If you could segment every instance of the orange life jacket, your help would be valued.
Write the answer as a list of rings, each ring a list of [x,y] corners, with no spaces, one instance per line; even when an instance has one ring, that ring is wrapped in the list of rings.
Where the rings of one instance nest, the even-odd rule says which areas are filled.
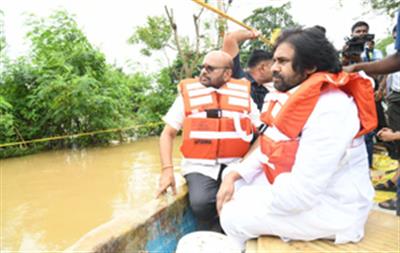
[[[369,78],[360,76],[358,73],[349,73],[341,72],[337,74],[319,72],[314,74],[298,86],[286,92],[277,92],[274,94],[270,94],[270,99],[266,101],[261,116],[261,120],[270,127],[263,135],[261,141],[261,147],[263,166],[264,171],[270,183],[273,183],[276,177],[280,174],[286,172],[290,172],[295,161],[297,151],[299,143],[300,134],[307,120],[313,111],[318,100],[321,94],[329,89],[338,89],[343,91],[348,95],[353,97],[357,107],[360,121],[360,129],[355,138],[365,134],[376,128],[377,124],[377,119],[374,96],[373,86]]]
[[[197,79],[185,79],[178,85],[183,98],[184,104],[185,117],[183,125],[183,142],[181,147],[181,151],[184,157],[188,159],[208,160],[240,158],[244,156],[248,151],[253,134],[253,129],[249,114],[251,110],[250,89],[250,83],[246,80],[241,80],[231,79],[224,85],[218,89],[203,86]]]

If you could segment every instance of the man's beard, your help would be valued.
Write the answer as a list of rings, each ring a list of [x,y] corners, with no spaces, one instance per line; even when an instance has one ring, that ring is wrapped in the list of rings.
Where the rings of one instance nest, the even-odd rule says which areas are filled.
[[[214,82],[212,82],[211,78],[203,75],[200,75],[199,79],[201,84],[202,84],[207,87],[212,87],[217,89],[221,87],[224,83],[224,81],[222,80],[214,80]]]
[[[285,92],[289,90],[294,86],[286,82],[282,76],[275,72],[273,73],[272,74],[273,81],[274,87],[275,89],[281,92]],[[281,81],[277,82],[273,79],[278,79]]]
[[[284,77],[283,77],[279,74],[275,72],[273,72],[272,75],[274,87],[277,90],[281,92],[285,92],[293,88],[294,87],[298,86],[302,81],[298,81],[290,83],[287,81],[286,81]],[[280,81],[278,82],[274,81],[274,79],[279,79]]]

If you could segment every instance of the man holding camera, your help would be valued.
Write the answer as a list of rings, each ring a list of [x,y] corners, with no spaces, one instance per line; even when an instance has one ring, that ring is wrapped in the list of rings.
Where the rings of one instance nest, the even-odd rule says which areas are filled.
[[[378,61],[373,62],[361,63],[345,67],[344,70],[348,72],[364,71],[368,74],[389,74],[400,70],[400,36],[398,36],[400,33],[400,11],[398,11],[397,16],[397,25],[395,30],[397,35],[396,37],[394,46],[395,52],[393,52],[383,59]],[[400,215],[400,176],[397,179],[397,188],[396,205],[397,215]],[[383,132],[378,133],[380,138],[385,141],[389,140],[383,136]],[[391,135],[400,132],[400,129],[394,129]],[[395,139],[392,135],[391,141]],[[398,117],[395,118],[398,119]],[[399,150],[400,153],[400,147]]]
[[[365,42],[369,40],[373,40],[374,35],[368,34],[369,30],[369,26],[366,22],[362,21],[358,21],[352,26],[351,31],[351,37],[347,39],[346,43],[342,50],[342,62],[343,66],[356,63],[362,62],[361,54],[363,53],[364,49]]]
[[[351,37],[347,40],[345,45],[342,51],[342,62],[343,66],[364,62],[371,62],[377,60],[379,60],[383,58],[381,51],[374,48],[374,34],[369,34],[369,26],[366,22],[362,21],[358,21],[352,26],[351,31]],[[376,99],[376,107],[378,118],[378,125],[377,130],[381,129],[381,128],[386,126],[384,111],[381,102],[381,98]],[[368,155],[369,166],[372,167],[373,145],[373,137],[375,134],[375,132],[365,134],[365,139],[367,147]],[[376,84],[378,84],[382,76],[374,75],[376,76],[372,76]],[[376,91],[379,85],[375,85]]]

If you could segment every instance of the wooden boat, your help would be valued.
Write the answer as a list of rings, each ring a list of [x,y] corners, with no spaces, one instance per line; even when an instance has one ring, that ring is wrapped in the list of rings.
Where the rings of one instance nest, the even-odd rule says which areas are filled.
[[[174,252],[179,239],[187,234],[196,230],[196,223],[193,215],[188,206],[188,190],[182,177],[178,184],[176,197],[169,194],[159,199],[154,199],[141,208],[114,219],[96,228],[85,235],[77,242],[64,252],[71,252],[117,253],[124,252]],[[249,241],[246,246],[246,252],[256,253],[275,252],[387,252],[400,252],[400,216],[374,209],[370,214],[366,228],[365,236],[361,242],[336,245],[330,240],[319,240],[307,242],[293,241],[286,243],[276,237],[265,236]]]
[[[196,228],[196,223],[193,215],[188,206],[188,190],[182,177],[178,182],[177,195],[173,196],[169,194],[161,198],[152,200],[140,208],[111,220],[89,232],[73,245],[64,251],[67,252],[82,252],[105,253],[138,252],[174,252],[179,239],[186,234],[193,232]]]

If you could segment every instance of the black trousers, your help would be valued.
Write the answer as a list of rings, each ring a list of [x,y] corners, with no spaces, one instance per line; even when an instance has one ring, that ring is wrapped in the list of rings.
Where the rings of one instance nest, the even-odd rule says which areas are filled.
[[[209,230],[217,232],[222,232],[222,229],[219,223],[219,219],[216,208],[216,195],[220,186],[221,182],[221,178],[222,172],[226,165],[221,165],[220,173],[217,180],[199,173],[190,173],[185,176],[188,185],[189,191],[189,203],[192,210],[197,220],[198,226],[198,230]]]

